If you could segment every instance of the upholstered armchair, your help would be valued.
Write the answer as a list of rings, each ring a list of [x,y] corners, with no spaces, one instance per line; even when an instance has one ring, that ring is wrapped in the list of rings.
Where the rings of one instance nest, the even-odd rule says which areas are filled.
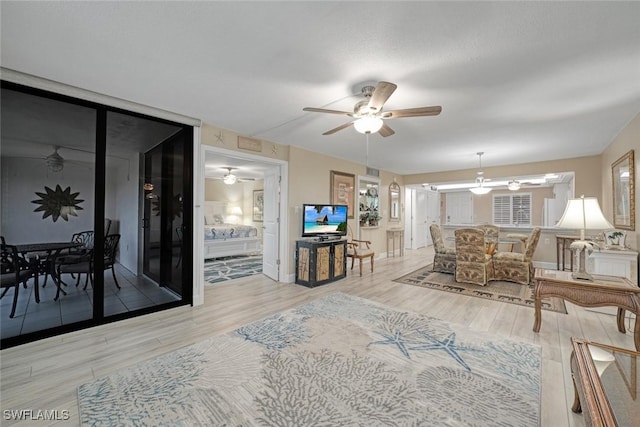
[[[501,280],[510,281],[526,285],[532,283],[534,275],[534,269],[532,260],[537,246],[541,231],[539,227],[535,227],[531,232],[527,240],[526,247],[523,253],[507,252],[497,252],[493,257],[493,264],[495,280]]]
[[[440,227],[436,224],[430,224],[430,231],[435,252],[432,271],[453,274],[455,273],[456,263],[456,252],[454,248],[447,248],[445,246]]]
[[[470,283],[485,286],[493,277],[492,255],[486,253],[485,237],[485,233],[482,229],[476,228],[455,229],[456,258],[455,279],[458,282]]]

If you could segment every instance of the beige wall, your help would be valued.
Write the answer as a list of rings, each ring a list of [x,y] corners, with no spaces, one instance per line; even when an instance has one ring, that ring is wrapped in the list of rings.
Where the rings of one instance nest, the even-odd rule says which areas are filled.
[[[224,201],[228,203],[226,215],[230,214],[232,208],[237,207],[241,208],[243,215],[238,218],[238,223],[246,225],[252,225],[258,227],[258,234],[261,235],[262,229],[259,223],[253,222],[252,218],[253,202],[253,191],[263,189],[263,180],[250,181],[246,182],[237,182],[232,185],[224,184],[223,180],[215,179],[205,179],[204,197],[205,201]]]
[[[639,176],[640,172],[640,114],[638,114],[620,133],[612,142],[603,153],[601,157],[602,192],[603,196],[601,206],[607,219],[613,224],[613,205],[612,176],[611,167],[613,163],[630,150],[634,150],[635,186],[635,230],[629,230],[627,235],[626,244],[635,250],[638,250],[640,239],[640,211],[639,207],[640,201],[640,180]]]

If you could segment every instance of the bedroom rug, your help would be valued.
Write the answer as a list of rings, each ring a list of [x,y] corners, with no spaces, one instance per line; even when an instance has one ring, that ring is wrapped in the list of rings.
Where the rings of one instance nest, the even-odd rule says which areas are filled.
[[[537,345],[513,340],[410,312],[401,311],[343,293],[336,293],[241,327],[231,332],[166,354],[78,387],[78,395],[81,423],[85,426],[121,425],[132,426],[406,426],[484,426],[489,425],[538,427],[540,423],[541,348]]]
[[[534,309],[534,286],[502,281],[490,281],[487,286],[480,286],[472,284],[462,283],[456,282],[453,274],[449,274],[431,271],[433,266],[430,264],[404,276],[394,280],[396,282],[470,296],[482,298],[530,307]],[[566,307],[563,300],[556,298],[546,298],[542,300],[542,309],[567,314]]]
[[[206,284],[214,284],[216,283],[262,273],[262,255],[249,255],[245,256],[231,256],[205,260],[204,267],[204,276]]]

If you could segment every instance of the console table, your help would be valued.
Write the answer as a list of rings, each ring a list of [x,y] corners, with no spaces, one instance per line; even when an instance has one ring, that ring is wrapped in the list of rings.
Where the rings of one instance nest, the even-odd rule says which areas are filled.
[[[535,302],[535,318],[533,332],[539,332],[542,320],[541,305],[542,298],[551,297],[557,297],[584,307],[592,307],[613,306],[618,307],[617,316],[618,330],[622,333],[626,333],[624,322],[625,318],[625,310],[635,314],[634,339],[636,350],[640,350],[640,288],[625,278],[619,277],[594,275],[594,281],[572,279],[572,272],[541,269],[536,269],[534,278],[535,286],[534,292]]]
[[[640,385],[640,352],[633,351],[591,342],[584,340],[571,338],[572,350],[570,362],[575,394],[572,411],[577,413],[582,412],[586,426],[631,426],[636,424],[640,418],[640,409],[638,389]],[[606,356],[604,361],[600,359],[602,355]]]
[[[395,257],[396,240],[400,241],[399,242],[399,256],[404,256],[404,229],[398,228],[391,228],[386,230],[387,236],[387,240],[386,244],[387,248],[387,257],[389,257],[390,252],[391,256]],[[391,252],[389,251],[389,241],[392,241]]]
[[[309,287],[313,287],[332,282],[346,277],[346,255],[347,251],[346,246],[347,240],[326,240],[322,241],[310,240],[296,240],[295,267],[295,283]]]
[[[567,251],[569,255],[570,265],[569,271],[573,271],[573,255],[570,246],[573,241],[579,240],[580,236],[568,235],[556,235],[557,266],[557,270],[566,270],[566,259]]]

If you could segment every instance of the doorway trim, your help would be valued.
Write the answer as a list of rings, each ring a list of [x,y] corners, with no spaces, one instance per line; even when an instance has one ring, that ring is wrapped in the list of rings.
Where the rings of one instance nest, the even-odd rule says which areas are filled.
[[[214,153],[224,156],[261,163],[279,168],[280,174],[280,188],[278,213],[279,217],[279,244],[278,257],[280,262],[278,276],[278,281],[287,283],[289,277],[287,273],[289,269],[288,246],[288,161],[277,159],[201,144],[200,149],[194,150],[194,177],[195,181],[194,185],[193,236],[194,248],[193,252],[194,278],[193,305],[199,305],[204,303],[204,232],[204,207],[205,161],[206,153]]]

